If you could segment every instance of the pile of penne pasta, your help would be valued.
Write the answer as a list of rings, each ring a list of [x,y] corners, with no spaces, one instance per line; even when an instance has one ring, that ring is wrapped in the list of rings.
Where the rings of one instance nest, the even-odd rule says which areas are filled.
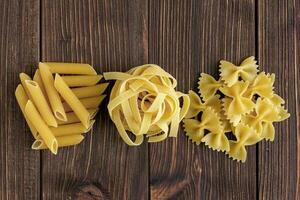
[[[79,144],[84,139],[83,133],[87,133],[92,127],[95,121],[94,118],[98,111],[99,106],[106,95],[103,94],[109,83],[98,84],[103,75],[98,75],[93,67],[87,64],[61,63],[44,63],[40,62],[38,68],[35,72],[33,79],[25,73],[20,74],[21,84],[18,85],[15,92],[16,98],[27,123],[35,140],[31,147],[34,149],[49,149],[52,153],[57,154],[58,148],[61,147]]]

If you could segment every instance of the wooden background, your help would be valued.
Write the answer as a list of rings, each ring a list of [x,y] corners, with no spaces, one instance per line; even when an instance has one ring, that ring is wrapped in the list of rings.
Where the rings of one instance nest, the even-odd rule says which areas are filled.
[[[0,97],[1,101],[0,158],[0,200],[16,200],[47,199],[51,200],[78,199],[212,199],[278,199],[283,200],[300,199],[300,114],[299,106],[300,48],[300,0],[113,0],[0,0],[0,70],[1,84]],[[97,115],[97,122],[92,131],[79,146],[61,149],[56,157],[47,152],[34,151],[30,149],[32,138],[14,97],[14,90],[19,82],[18,75],[21,71],[32,75],[39,61],[85,62],[93,65],[99,73],[107,71],[125,71],[134,66],[146,63],[157,63],[179,80],[179,89],[186,92],[190,89],[196,89],[196,82],[201,71],[217,75],[219,59],[227,59],[237,63],[249,55],[256,55],[262,70],[276,73],[276,91],[284,97],[291,116],[288,120],[276,125],[276,138],[274,143],[264,142],[249,148],[247,164],[241,164],[228,159],[224,154],[212,151],[202,145],[197,146],[188,141],[181,130],[178,138],[155,144],[144,144],[138,147],[128,147],[122,142],[106,111]],[[94,186],[85,188],[89,183]]]

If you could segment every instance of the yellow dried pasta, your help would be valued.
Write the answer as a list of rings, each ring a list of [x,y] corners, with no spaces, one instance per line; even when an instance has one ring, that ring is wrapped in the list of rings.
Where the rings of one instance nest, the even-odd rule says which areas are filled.
[[[129,145],[140,145],[143,141],[145,135],[148,139],[148,142],[158,142],[170,137],[176,137],[177,135],[179,123],[186,115],[190,104],[189,96],[175,90],[177,83],[176,79],[157,65],[151,64],[147,64],[133,68],[126,73],[116,72],[103,73],[106,80],[116,80],[113,88],[111,92],[108,107],[109,114],[117,129],[122,139]],[[131,133],[134,139],[128,136]],[[180,99],[182,99],[182,104],[180,103]]]
[[[253,56],[250,57],[245,59],[240,65],[241,66],[237,66],[230,62],[223,60],[220,61],[220,70],[219,68],[221,80],[222,79],[230,88],[233,85],[241,78],[245,81],[253,81],[257,74],[258,70],[258,65],[255,63],[257,62]]]
[[[244,124],[239,124],[234,130],[234,134],[236,137],[237,138],[236,141],[230,141],[230,149],[228,152],[229,157],[233,158],[235,160],[245,162],[247,157],[247,152],[245,147],[251,145],[255,144],[261,140],[261,137],[257,134],[255,130]]]
[[[203,143],[211,149],[219,151],[223,151],[235,160],[245,162],[247,156],[247,152],[245,146],[252,145],[264,139],[266,140],[273,141],[275,137],[275,129],[273,123],[287,119],[290,115],[283,106],[285,102],[279,95],[275,94],[274,90],[275,74],[270,74],[263,72],[258,73],[256,62],[253,56],[244,60],[239,67],[230,62],[222,60],[220,66],[220,78],[216,79],[208,74],[202,73],[198,83],[199,95],[192,91],[189,91],[189,95],[191,104],[187,114],[184,120],[184,126],[187,137],[197,144]],[[226,134],[232,132],[236,139],[229,140],[229,138]]]
[[[56,154],[59,147],[69,146],[79,144],[84,138],[81,134],[88,132],[91,130],[95,120],[93,119],[98,112],[100,104],[106,95],[102,93],[107,89],[108,83],[97,84],[103,76],[97,74],[93,67],[87,64],[57,63],[50,63],[49,65],[40,62],[39,67],[34,74],[33,81],[26,73],[20,73],[20,78],[22,85],[20,83],[15,91],[16,99],[35,140],[32,146],[33,149],[49,149],[52,153]],[[55,104],[55,108],[58,108],[65,116],[55,114],[55,109],[50,108],[51,102]],[[53,78],[53,73],[56,73],[55,81]],[[65,74],[62,78],[58,73]],[[65,78],[67,83],[63,82]]]

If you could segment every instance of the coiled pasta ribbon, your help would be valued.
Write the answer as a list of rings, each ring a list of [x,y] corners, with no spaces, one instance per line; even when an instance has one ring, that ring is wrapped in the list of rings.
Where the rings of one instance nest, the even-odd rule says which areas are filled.
[[[115,84],[112,89],[108,106],[109,114],[123,140],[129,145],[135,146],[141,144],[144,139],[144,135],[149,138],[147,142],[158,142],[170,137],[176,137],[180,121],[184,118],[189,108],[190,102],[189,96],[175,90],[177,83],[176,79],[157,65],[151,64],[147,64],[133,68],[126,73],[116,72],[103,73],[106,80],[116,80]],[[131,132],[133,137],[129,136],[129,132]]]

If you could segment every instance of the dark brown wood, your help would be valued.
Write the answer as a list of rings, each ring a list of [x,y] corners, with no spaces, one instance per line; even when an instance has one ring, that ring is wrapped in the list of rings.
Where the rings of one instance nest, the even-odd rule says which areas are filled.
[[[125,71],[134,66],[147,62],[147,5],[147,1],[132,0],[122,1],[113,1],[109,0],[103,1],[94,0],[90,1],[82,1],[48,0],[42,2],[42,61],[83,62],[92,64],[98,72],[113,71]],[[58,155],[54,156],[47,152],[43,153],[42,164],[43,199],[67,199],[83,185],[93,183],[110,199],[148,199],[148,153],[147,144],[136,147],[129,147],[122,141],[109,117],[104,104],[102,110],[96,118],[97,122],[92,131],[86,135],[85,139],[79,146],[60,149]]]
[[[40,152],[31,150],[31,146],[33,139],[15,99],[14,93],[16,86],[20,83],[19,76],[20,71],[30,74],[32,69],[39,60],[39,0],[20,1],[14,0],[6,0],[1,1],[0,12],[0,78],[1,82],[0,95],[0,121],[1,125],[0,134],[0,199],[39,199],[40,195]]]
[[[258,2],[258,14],[259,18],[258,25],[258,47],[259,63],[262,69],[268,72],[276,74],[275,88],[276,92],[286,100],[286,106],[291,114],[291,116],[288,120],[276,124],[276,134],[274,142],[263,142],[259,144],[259,155],[258,160],[259,172],[258,176],[259,180],[259,199],[300,199],[300,163],[299,138],[300,122],[299,91],[300,85],[299,80],[300,70],[299,65],[300,57],[299,53],[300,41],[300,2],[291,0],[283,1],[278,0],[272,1],[263,0]]]
[[[0,10],[0,74],[1,80],[0,101],[0,199],[10,200],[15,199],[58,199],[231,199],[300,199],[300,149],[299,145],[300,115],[300,80],[299,54],[300,42],[300,2],[293,0],[226,0],[113,0],[66,1],[62,0],[2,0]],[[179,90],[186,92],[190,89],[196,90],[196,83],[201,72],[205,72],[218,76],[218,60],[225,59],[238,63],[244,58],[251,55],[257,55],[260,67],[267,72],[273,72],[277,75],[275,85],[277,93],[286,99],[286,104],[291,116],[289,120],[276,124],[276,138],[274,142],[263,142],[256,146],[248,147],[248,159],[244,165],[231,160],[222,153],[215,152],[202,145],[198,146],[189,142],[181,129],[177,139],[172,138],[157,144],[144,144],[138,147],[129,147],[122,141],[109,117],[104,103],[92,132],[87,134],[83,143],[75,147],[60,149],[58,155],[54,156],[47,152],[41,153],[30,149],[33,139],[15,100],[14,91],[19,81],[18,73],[25,72],[31,75],[39,61],[84,62],[94,65],[99,74],[106,71],[125,71],[134,66],[146,63],[157,63],[177,78]]]
[[[238,63],[244,58],[255,54],[255,0],[232,1],[204,0],[182,1],[178,0],[158,1],[152,0],[150,4],[149,21],[149,62],[159,64],[178,79],[178,89],[186,92],[190,89],[196,90],[196,83],[201,72],[217,75],[218,69],[218,60],[225,59]],[[231,160],[222,153],[215,152],[202,145],[197,146],[189,141],[181,130],[177,139],[169,139],[165,142],[150,145],[150,175],[151,199],[256,199],[256,146],[248,148],[248,158],[246,164],[241,164]]]

